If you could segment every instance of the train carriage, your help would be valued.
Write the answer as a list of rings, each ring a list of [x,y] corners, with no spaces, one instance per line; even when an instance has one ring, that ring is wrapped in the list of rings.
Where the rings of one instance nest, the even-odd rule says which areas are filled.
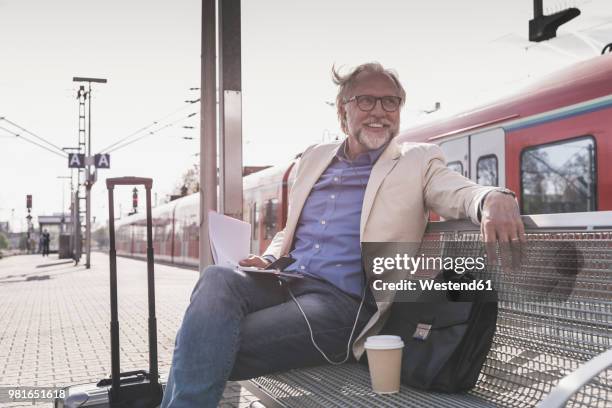
[[[612,210],[612,173],[605,170],[612,155],[612,54],[607,54],[563,70],[531,84],[515,94],[489,105],[446,119],[405,131],[399,136],[399,140],[435,143],[440,145],[446,156],[448,166],[480,184],[507,187],[516,192],[523,214],[531,214]]]
[[[516,191],[522,214],[533,214],[612,210],[612,71],[612,54],[607,54],[577,64],[537,81],[507,97],[452,117],[434,119],[430,123],[402,131],[397,138],[399,142],[425,142],[439,144],[447,159],[447,166],[480,184],[506,187]],[[261,253],[267,247],[275,233],[286,223],[288,191],[295,177],[296,159],[286,165],[272,167],[244,177],[243,218],[252,225],[252,253]],[[198,266],[198,233],[199,193],[177,200],[155,209],[156,241],[156,258],[183,265]],[[145,257],[145,250],[141,216],[130,216],[118,223],[118,250],[120,254]]]

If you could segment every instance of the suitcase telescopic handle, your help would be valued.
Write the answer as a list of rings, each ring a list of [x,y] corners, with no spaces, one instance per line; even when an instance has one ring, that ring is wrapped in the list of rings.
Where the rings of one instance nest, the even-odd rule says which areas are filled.
[[[114,187],[118,185],[144,185],[146,192],[146,220],[147,242],[147,272],[149,316],[148,320],[149,338],[149,363],[150,383],[155,387],[158,383],[157,334],[155,308],[154,263],[154,256],[152,240],[151,190],[153,180],[150,178],[134,177],[107,178],[106,183],[108,189],[109,205],[109,243],[111,316],[110,328],[111,334],[111,376],[112,384],[111,391],[114,395],[116,402],[119,395],[120,381],[120,364],[119,331],[117,296],[117,276],[114,213]]]

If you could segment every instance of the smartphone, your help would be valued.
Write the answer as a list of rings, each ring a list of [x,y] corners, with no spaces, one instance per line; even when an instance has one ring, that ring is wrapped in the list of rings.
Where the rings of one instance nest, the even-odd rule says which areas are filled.
[[[277,270],[282,271],[295,262],[295,259],[287,256],[283,256],[278,259],[270,264],[266,267],[263,269],[270,270]]]

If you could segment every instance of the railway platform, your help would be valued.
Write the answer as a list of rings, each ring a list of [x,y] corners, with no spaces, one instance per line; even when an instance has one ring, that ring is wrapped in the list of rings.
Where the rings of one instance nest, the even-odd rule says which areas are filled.
[[[88,270],[83,265],[73,266],[73,261],[59,260],[56,255],[44,258],[39,255],[11,256],[0,260],[0,389],[6,390],[10,387],[63,387],[74,384],[96,382],[110,374],[110,328],[108,255],[101,253],[92,253],[92,267]],[[148,368],[146,262],[118,257],[119,313],[121,336],[121,371]],[[158,333],[159,368],[162,378],[166,377],[170,366],[176,332],[188,303],[191,291],[198,277],[197,271],[156,264],[156,306]],[[247,408],[256,398],[236,382],[227,385],[220,407]],[[0,399],[0,407],[32,406],[32,400],[16,403]],[[37,402],[35,406],[52,406],[48,402]]]

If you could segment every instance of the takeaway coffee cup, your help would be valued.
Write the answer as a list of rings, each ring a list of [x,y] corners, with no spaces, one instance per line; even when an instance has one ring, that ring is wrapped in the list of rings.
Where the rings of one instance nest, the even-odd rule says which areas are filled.
[[[400,388],[400,380],[402,353],[404,344],[399,336],[385,335],[379,335],[366,338],[365,347],[367,354],[372,386],[374,392],[379,394],[398,393]]]

